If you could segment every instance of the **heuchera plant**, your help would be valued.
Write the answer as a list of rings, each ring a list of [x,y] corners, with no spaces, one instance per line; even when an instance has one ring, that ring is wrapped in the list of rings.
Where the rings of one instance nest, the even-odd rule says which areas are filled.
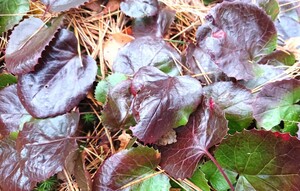
[[[300,142],[297,136],[300,124],[300,81],[291,69],[297,67],[297,61],[292,53],[276,49],[280,38],[287,39],[298,34],[282,32],[290,30],[290,23],[283,20],[296,19],[289,15],[298,14],[298,23],[293,26],[300,30],[298,10],[284,11],[280,12],[278,2],[261,0],[254,4],[249,1],[224,2],[215,6],[206,17],[206,22],[198,28],[195,44],[191,43],[182,56],[170,45],[163,38],[175,16],[175,12],[163,6],[157,0],[125,0],[120,7],[123,12],[133,19],[133,35],[135,39],[120,49],[112,67],[112,74],[98,83],[95,89],[95,98],[103,106],[101,117],[103,126],[113,132],[122,130],[132,135],[137,144],[109,156],[102,164],[91,181],[90,175],[86,174],[84,190],[102,191],[123,190],[150,190],[167,191],[175,181],[184,188],[186,181],[203,190],[298,190],[300,186]],[[0,74],[0,189],[13,191],[31,190],[40,182],[65,169],[70,169],[70,164],[75,162],[82,172],[86,173],[84,162],[78,155],[77,133],[80,117],[77,106],[91,88],[97,72],[97,64],[93,58],[78,51],[78,41],[73,32],[64,28],[64,16],[61,12],[77,7],[86,1],[43,1],[48,11],[60,13],[58,17],[46,23],[35,17],[26,18],[14,17],[0,18],[0,32],[12,29],[5,55],[6,68],[11,74]],[[11,9],[0,8],[2,14],[15,14],[29,10],[28,2],[21,5],[14,4]],[[3,4],[10,6],[12,1],[5,0]],[[280,80],[273,80],[280,76]]]

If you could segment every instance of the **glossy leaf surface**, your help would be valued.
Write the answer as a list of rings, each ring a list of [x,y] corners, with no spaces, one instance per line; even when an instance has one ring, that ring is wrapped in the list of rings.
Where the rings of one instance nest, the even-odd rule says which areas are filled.
[[[4,190],[11,191],[31,191],[33,188],[37,183],[37,182],[30,180],[30,177],[24,173],[21,169],[22,169],[20,162],[20,158],[15,148],[15,142],[7,139],[5,140],[0,141],[0,188]]]
[[[247,191],[254,190],[298,190],[300,187],[300,166],[299,162],[300,158],[300,143],[298,139],[287,134],[283,134],[264,131],[250,130],[252,131],[243,131],[242,133],[238,133],[223,140],[215,152],[215,156],[220,165],[226,170],[238,173],[239,175],[236,186],[236,190],[243,190]]]
[[[152,172],[156,168],[159,163],[160,159],[160,155],[158,152],[151,148],[143,146],[139,146],[139,147],[121,151],[113,155],[106,160],[98,170],[94,178],[93,191],[108,191],[117,190],[132,181],[142,178],[146,174]]]
[[[2,0],[0,3],[0,13],[3,14],[5,14],[0,17],[0,35],[1,33],[13,28],[22,18],[23,16],[22,17],[23,13],[25,15],[29,10],[29,1],[27,0]]]
[[[174,177],[183,179],[189,177],[191,177],[196,168],[198,163],[205,153],[207,153],[209,148],[217,144],[224,138],[227,133],[227,121],[224,112],[214,103],[212,99],[203,99],[202,103],[200,104],[198,108],[191,116],[188,123],[184,126],[177,129],[177,142],[173,144],[160,148],[162,159],[160,165],[167,173]]]
[[[131,17],[138,18],[149,16],[153,16],[157,14],[158,12],[158,1],[156,0],[126,0],[120,4],[121,11],[125,13],[127,15]]]
[[[6,136],[13,132],[15,132],[19,131],[20,126],[24,120],[30,119],[31,117],[27,111],[25,109],[21,103],[17,95],[17,87],[16,85],[12,85],[0,90],[0,133],[2,136]]]
[[[104,106],[102,114],[102,121],[105,126],[112,130],[116,130],[129,128],[130,126],[135,124],[135,122],[132,115],[132,110],[131,106],[132,106],[133,97],[130,92],[131,80],[126,80],[117,85],[109,91],[106,105]]]
[[[212,60],[209,54],[204,52],[203,48],[201,46],[197,46],[193,44],[189,44],[186,53],[186,58],[185,65],[188,69],[189,70],[185,72],[190,75],[195,75],[197,79],[198,79],[202,82],[200,83],[209,84],[211,80],[211,82],[215,82],[225,80],[227,79],[227,77],[222,71]]]
[[[102,103],[105,103],[106,101],[107,94],[109,90],[121,82],[127,79],[127,76],[123,74],[117,73],[113,73],[115,74],[110,75],[103,80],[99,82],[98,83],[95,90],[95,96],[96,100]]]
[[[264,86],[257,96],[257,97],[253,104],[254,117],[257,121],[258,125],[268,130],[277,125],[282,121],[284,122],[284,128],[292,128],[293,126],[294,131],[290,133],[295,134],[297,131],[297,124],[300,120],[300,105],[296,103],[300,101],[300,81],[295,79],[289,80],[284,80],[271,83]]]
[[[18,83],[18,94],[22,103],[24,106],[32,116],[39,118],[51,117],[65,113],[69,111],[79,103],[86,95],[95,79],[97,68],[95,60],[89,56],[83,55],[79,56],[77,50],[77,41],[75,36],[72,32],[62,29],[56,36],[56,38],[43,56],[39,64],[33,72],[20,76]]]
[[[204,94],[208,97],[212,97],[216,104],[220,106],[221,109],[225,112],[226,118],[229,122],[229,127],[232,132],[236,131],[240,131],[249,126],[253,119],[252,112],[252,108],[253,96],[251,93],[251,91],[240,85],[230,82],[216,82],[204,88]]]
[[[135,74],[132,81],[131,92],[135,97],[133,105],[133,114],[138,125],[130,128],[133,131],[133,135],[145,143],[154,143],[166,133],[172,129],[186,124],[191,113],[196,110],[197,106],[201,102],[202,88],[200,82],[188,76],[181,76],[171,77],[154,67],[143,67]]]
[[[79,113],[71,113],[67,114],[53,118],[43,119],[38,119],[30,121],[25,123],[22,131],[20,131],[17,141],[17,150],[20,154],[20,160],[22,167],[22,172],[28,176],[31,181],[35,181],[39,182],[46,179],[63,170],[65,161],[69,154],[75,151],[78,147],[75,139],[71,137],[75,135],[75,133],[78,127],[79,119]]]
[[[8,71],[14,74],[18,75],[27,73],[34,70],[34,66],[38,64],[38,60],[41,56],[41,53],[54,37],[54,35],[57,31],[62,21],[63,17],[61,16],[55,19],[50,27],[46,27],[44,22],[37,18],[31,17],[23,21],[15,28],[10,36],[6,51],[5,59],[7,66]]]
[[[55,0],[41,0],[42,3],[46,6],[48,10],[55,12],[67,11],[68,10],[72,8],[76,8],[88,1],[88,0]]]
[[[177,51],[174,49],[161,38],[146,36],[142,37],[136,39],[129,43],[119,50],[117,57],[113,65],[113,72],[117,72],[126,74],[131,75],[135,74],[141,67],[146,66],[154,66],[158,68],[162,71],[172,76],[179,75],[179,71],[181,68],[176,62],[176,60],[181,61],[181,58]]]
[[[213,62],[226,74],[230,77],[234,77],[238,80],[243,79],[248,80],[254,77],[253,67],[255,66],[253,62],[260,57],[273,51],[276,47],[277,36],[275,27],[272,21],[264,11],[254,5],[237,2],[230,3],[228,2],[224,2],[216,6],[212,9],[210,14],[207,17],[207,23],[199,28],[197,32],[197,36],[198,46],[201,47],[204,52],[209,55]]]

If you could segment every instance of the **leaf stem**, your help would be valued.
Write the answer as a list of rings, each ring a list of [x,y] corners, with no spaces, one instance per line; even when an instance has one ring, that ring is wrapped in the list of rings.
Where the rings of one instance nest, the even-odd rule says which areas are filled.
[[[212,161],[216,166],[223,176],[230,187],[232,191],[234,191],[234,188],[227,175],[224,171],[220,165],[216,160],[214,157],[214,156],[211,155],[209,151],[206,150],[204,151],[206,154]]]

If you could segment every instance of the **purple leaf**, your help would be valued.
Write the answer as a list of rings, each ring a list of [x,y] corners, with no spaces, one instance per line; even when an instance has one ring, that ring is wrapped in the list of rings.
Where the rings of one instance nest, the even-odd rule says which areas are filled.
[[[15,132],[19,131],[19,128],[23,120],[27,119],[31,117],[25,109],[21,103],[17,95],[17,85],[12,85],[0,90],[0,133],[2,136],[6,136],[13,132]]]
[[[300,102],[300,81],[295,79],[291,79],[287,80],[278,81],[265,85],[259,93],[256,98],[253,104],[253,110],[254,118],[257,120],[258,126],[263,127],[268,130],[277,125],[282,121],[284,122],[284,129],[293,129],[291,133],[296,135],[297,129],[297,124],[300,120],[300,105],[296,103]]]
[[[197,79],[198,79],[204,84],[209,84],[211,80],[211,82],[215,82],[223,80],[227,80],[228,78],[211,59],[209,54],[205,53],[202,48],[193,44],[189,44],[186,53],[186,58],[185,65],[188,70],[186,73],[190,75],[195,75]],[[207,80],[209,79],[210,81]]]
[[[24,173],[21,169],[19,154],[17,152],[15,148],[15,142],[7,139],[6,140],[0,141],[0,189],[10,191],[31,191],[37,183],[36,181],[33,181],[26,175]]]
[[[279,13],[279,4],[277,0],[259,0],[255,1],[247,0],[241,0],[241,2],[250,3],[257,5],[259,7],[264,10],[266,14],[270,16],[273,21],[276,19]]]
[[[86,2],[88,2],[88,0],[41,0],[42,3],[45,4],[48,10],[56,12],[66,11],[72,8],[78,8],[78,7]],[[99,0],[102,1],[104,0]]]
[[[172,129],[186,124],[189,116],[195,110],[201,101],[202,89],[201,84],[195,79],[188,76],[181,76],[171,77],[154,67],[142,67],[135,75],[132,81],[131,91],[135,97],[133,108],[133,113],[137,123],[137,125],[131,128],[134,136],[135,136],[145,143],[154,143],[166,133]]]
[[[137,38],[120,49],[114,63],[112,67],[113,71],[126,74],[131,75],[135,74],[141,67],[146,66],[154,66],[158,68],[162,71],[170,75],[175,76],[180,74],[181,66],[176,63],[181,61],[181,57],[178,52],[174,49],[161,38],[146,36],[144,37]]]
[[[20,160],[22,167],[22,173],[26,174],[30,179],[31,181],[35,181],[39,182],[48,178],[58,172],[63,170],[65,161],[69,154],[75,151],[78,147],[76,141],[73,137],[78,127],[79,119],[79,113],[72,113],[59,116],[54,118],[40,119],[33,120],[24,124],[23,130],[19,134],[17,141],[17,149],[20,154]]]
[[[174,20],[176,12],[167,8],[162,8],[157,15],[151,17],[147,17],[136,19],[134,20],[133,27],[133,34],[135,37],[148,36],[150,35],[148,34],[155,34],[156,37],[161,37],[161,38],[166,34],[169,27],[172,23]]]
[[[160,165],[167,173],[174,177],[183,179],[189,177],[191,177],[196,168],[199,161],[203,155],[209,152],[208,149],[213,146],[219,143],[224,137],[227,133],[227,121],[225,118],[224,112],[215,104],[211,98],[209,99],[203,98],[201,105],[198,108],[191,116],[188,123],[184,126],[177,129],[177,142],[173,144],[160,148],[161,154],[161,161]]]
[[[93,191],[111,191],[120,189],[123,186],[132,181],[142,178],[144,174],[151,172],[157,167],[160,161],[160,155],[158,152],[151,148],[143,146],[140,146],[136,148],[132,148],[128,150],[123,150],[113,155],[103,162],[102,166],[98,170],[94,178]]]
[[[127,80],[120,83],[111,89],[109,91],[106,105],[104,106],[102,114],[102,121],[105,126],[112,130],[117,130],[127,128],[135,124],[132,114],[132,110],[131,105],[132,105],[133,97],[130,91],[131,81],[132,80]]]
[[[19,77],[18,86],[18,94],[23,105],[32,116],[39,118],[44,118],[59,115],[68,112],[80,102],[84,98],[94,82],[97,70],[97,67],[94,59],[85,55],[79,56],[77,50],[77,42],[76,38],[72,32],[63,29],[57,34],[55,39],[48,48],[40,61],[40,64],[36,66],[35,71],[23,75]]]
[[[220,107],[225,113],[226,118],[229,122],[229,127],[231,131],[240,131],[248,127],[251,123],[253,119],[252,112],[252,108],[253,96],[250,90],[247,89],[243,86],[235,83],[229,82],[216,82],[211,85],[204,87],[204,94],[208,97],[212,97],[216,104],[220,106]]]
[[[265,12],[256,6],[239,2],[228,3],[228,2],[224,2],[216,6],[211,11],[211,12],[207,17],[207,23],[199,28],[197,32],[197,37],[198,45],[204,53],[209,55],[212,60],[225,74],[238,80],[245,79],[243,80],[248,80],[254,77],[254,69],[255,63],[252,63],[260,57],[273,51],[276,47],[277,36],[275,27],[272,21]]]
[[[54,35],[57,31],[61,24],[64,16],[61,16],[55,19],[50,27],[46,27],[44,22],[37,18],[32,17],[25,20],[20,23],[13,31],[11,35],[7,46],[5,58],[7,68],[9,72],[13,73],[18,75],[27,73],[34,70],[34,66],[38,64],[38,60],[41,56],[41,53],[54,37]]]
[[[122,12],[131,17],[138,18],[149,16],[153,16],[157,14],[158,12],[158,1],[156,0],[126,0],[123,2],[121,2],[120,7]]]

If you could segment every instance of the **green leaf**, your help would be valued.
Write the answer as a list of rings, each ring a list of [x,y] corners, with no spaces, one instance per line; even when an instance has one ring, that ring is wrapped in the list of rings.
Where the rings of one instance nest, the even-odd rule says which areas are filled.
[[[169,180],[169,179],[166,175],[162,174],[157,174],[159,175],[156,175],[143,181],[138,184],[134,184],[134,185],[130,187],[130,191],[153,191],[151,190],[160,191],[165,191],[169,190],[171,186]],[[149,173],[144,176],[152,176],[150,175],[154,173]],[[155,172],[154,169],[153,172]]]
[[[0,3],[0,14],[3,16],[0,16],[0,35],[1,33],[13,28],[22,18],[24,13],[25,15],[29,10],[29,1],[27,0],[1,0]]]
[[[5,87],[9,85],[11,85],[17,83],[17,78],[14,76],[10,74],[0,74],[0,89]],[[0,18],[1,20],[1,16]]]
[[[278,81],[265,85],[259,93],[256,99],[253,104],[253,111],[254,117],[257,121],[258,125],[268,130],[277,125],[282,121],[284,122],[284,128],[289,132],[295,135],[297,131],[297,124],[300,120],[300,105],[296,103],[300,101],[300,81],[295,79],[286,80]]]
[[[35,191],[50,191],[54,190],[58,183],[59,183],[57,178],[54,176],[53,176],[48,179],[44,181],[43,181],[40,183],[38,185],[34,190]]]
[[[223,140],[215,152],[216,159],[222,167],[223,169],[234,172],[239,174],[236,186],[236,190],[250,191],[255,190],[266,190],[270,191],[287,190],[299,190],[296,188],[300,188],[300,141],[295,137],[293,137],[288,134],[283,134],[276,132],[252,130],[250,131],[244,131],[228,137],[227,139]]]
[[[12,140],[16,141],[19,133],[19,131],[14,131],[16,132],[12,132],[9,134],[9,138]]]
[[[218,0],[203,0],[204,5],[206,5],[206,6],[217,1]]]
[[[208,181],[205,177],[205,174],[199,169],[197,169],[194,173],[192,177],[190,179],[192,183],[193,181],[193,183],[204,191],[209,191],[211,190],[209,184],[208,185]]]
[[[208,180],[215,190],[222,191],[226,191],[230,188],[228,184],[225,179],[212,161],[209,161],[202,165],[201,164],[200,170],[205,174],[205,178]],[[232,184],[235,183],[236,179],[237,173],[225,170],[225,172],[227,175]]]
[[[126,80],[127,78],[128,77],[124,74],[119,73],[115,73],[111,75],[110,75],[103,80],[98,83],[95,90],[95,99],[100,102],[104,104],[106,101],[107,94],[109,90],[121,82]]]

